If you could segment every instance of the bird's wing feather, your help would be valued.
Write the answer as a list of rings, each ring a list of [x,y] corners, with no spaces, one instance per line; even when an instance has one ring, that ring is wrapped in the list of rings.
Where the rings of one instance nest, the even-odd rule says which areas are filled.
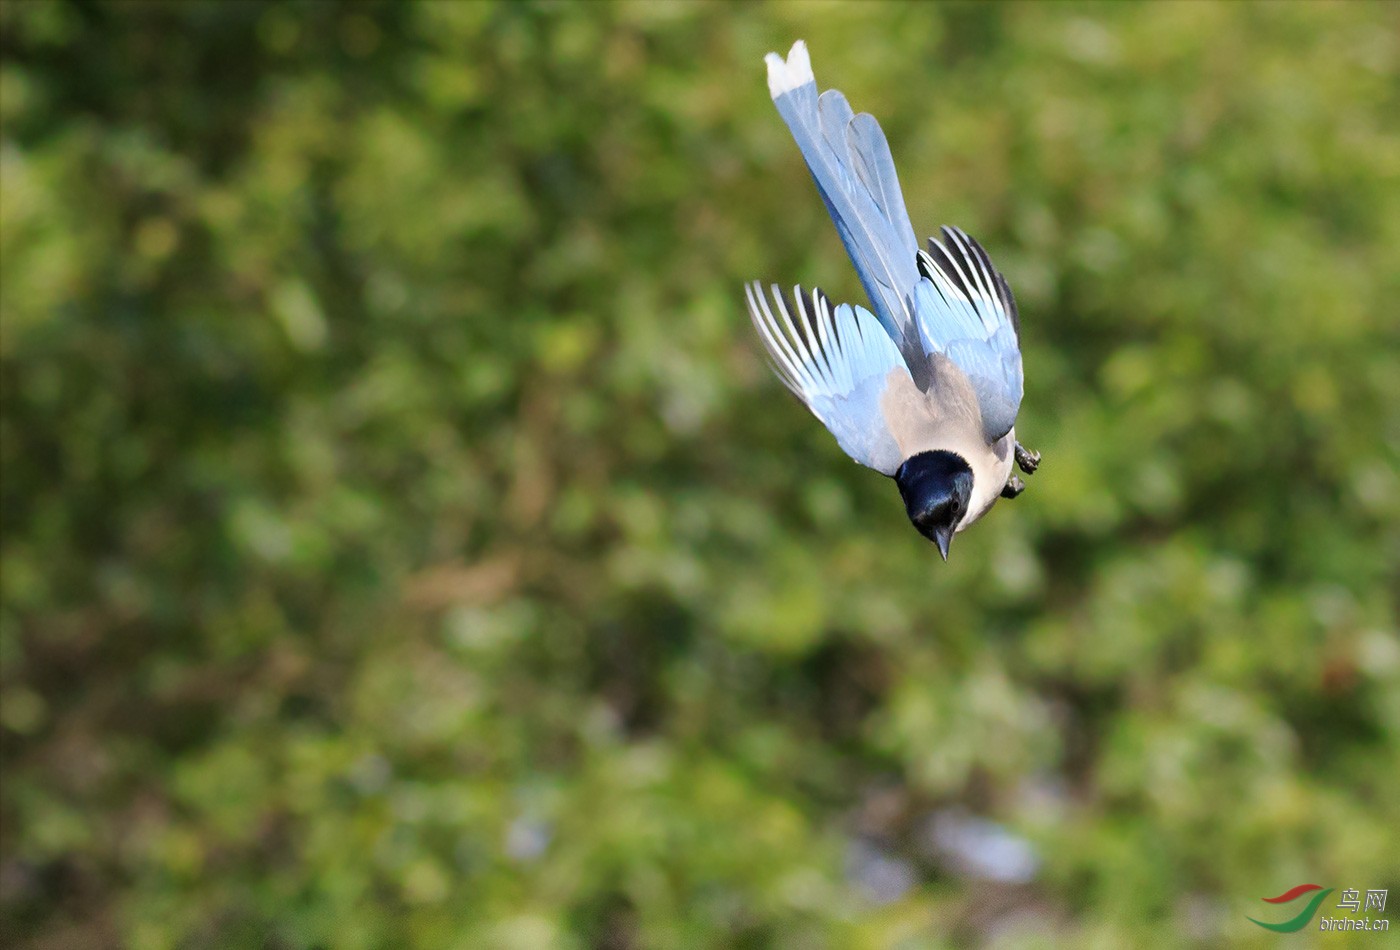
[[[985,251],[976,241],[957,228],[943,227],[941,242],[929,239],[927,251],[918,253],[919,270],[923,275],[912,297],[923,352],[944,354],[968,375],[977,395],[984,436],[991,445],[1013,428],[1023,393],[1022,361],[1019,345],[1019,317],[1014,299],[1004,279],[993,267]]]
[[[758,282],[745,286],[749,312],[780,379],[834,435],[842,449],[858,463],[892,476],[904,460],[879,408],[892,370],[909,374],[899,350],[871,312],[845,303],[833,309],[820,290],[805,296],[800,287],[794,288],[792,313],[778,286],[771,287],[775,306],[771,308]]]
[[[918,243],[909,221],[887,142],[877,122],[869,115],[854,116],[842,93],[831,89],[819,96],[804,42],[796,42],[786,60],[772,52],[767,57],[770,93],[801,151],[882,326],[899,345],[910,345],[917,337],[909,298],[920,279],[916,263]]]

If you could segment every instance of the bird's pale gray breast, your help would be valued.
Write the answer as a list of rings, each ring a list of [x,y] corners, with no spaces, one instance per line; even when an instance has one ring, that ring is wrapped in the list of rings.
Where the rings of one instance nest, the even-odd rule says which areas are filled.
[[[927,391],[921,390],[907,372],[892,371],[886,378],[886,388],[881,400],[881,415],[906,458],[919,452],[940,448],[980,449],[985,452],[987,446],[981,435],[981,421],[976,392],[968,378],[951,360],[938,352],[925,356],[929,382]]]

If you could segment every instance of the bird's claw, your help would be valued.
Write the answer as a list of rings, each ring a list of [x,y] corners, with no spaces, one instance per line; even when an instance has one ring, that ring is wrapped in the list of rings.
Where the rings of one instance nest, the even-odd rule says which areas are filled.
[[[1016,464],[1025,474],[1030,475],[1035,473],[1041,460],[1040,453],[1028,450],[1017,441],[1014,445],[1014,455]],[[1019,496],[1025,489],[1025,484],[1019,476],[1012,474],[1001,492],[1001,497],[1010,499]]]
[[[1029,475],[1035,473],[1041,461],[1041,456],[1039,452],[1028,450],[1017,441],[1014,451],[1016,463],[1023,472]]]

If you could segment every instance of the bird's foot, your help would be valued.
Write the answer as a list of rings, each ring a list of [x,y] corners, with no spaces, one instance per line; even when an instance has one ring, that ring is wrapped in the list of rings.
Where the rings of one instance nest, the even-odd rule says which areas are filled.
[[[1035,473],[1041,461],[1041,456],[1039,452],[1028,450],[1017,441],[1014,451],[1016,463],[1024,473],[1029,475]]]
[[[1017,475],[1011,475],[1000,494],[1001,497],[1010,499],[1015,498],[1025,490],[1025,484]]]

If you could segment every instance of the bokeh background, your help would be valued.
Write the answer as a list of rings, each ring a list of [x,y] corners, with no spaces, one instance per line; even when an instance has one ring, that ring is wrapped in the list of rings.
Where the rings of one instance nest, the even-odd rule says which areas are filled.
[[[1281,938],[1247,922],[1291,915],[1259,901],[1304,881],[1400,894],[1400,6],[1359,3],[1076,5],[7,2],[0,9],[3,607],[0,611],[0,928],[13,947],[1273,947]],[[854,274],[766,88],[762,54],[807,39],[819,77],[884,122],[918,230],[955,222],[984,242],[1017,291],[1023,315],[1027,391],[1018,430],[1046,459],[1023,498],[999,506],[942,561],[907,524],[892,483],[855,465],[769,374],[741,303],[744,279],[819,282],[837,299],[861,300]],[[1312,934],[1330,946],[1380,946],[1383,936]]]

